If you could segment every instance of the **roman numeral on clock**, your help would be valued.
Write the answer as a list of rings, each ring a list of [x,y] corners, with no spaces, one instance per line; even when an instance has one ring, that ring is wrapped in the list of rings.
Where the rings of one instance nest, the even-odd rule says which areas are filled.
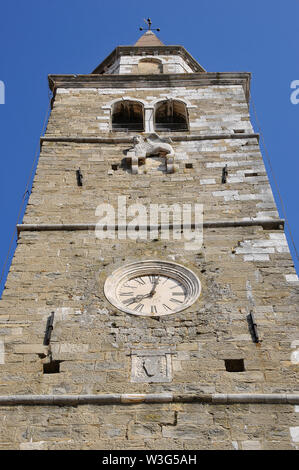
[[[133,297],[130,298],[125,300],[123,300],[123,304],[128,305],[132,305],[130,304],[136,303],[135,298]]]
[[[184,303],[183,302],[177,299],[173,298],[171,298],[170,301],[174,303],[180,304]]]
[[[170,307],[165,304],[163,304],[164,309],[168,311],[172,311],[172,309]]]
[[[144,304],[138,304],[134,309],[134,311],[138,311],[141,312],[143,310]]]
[[[157,313],[157,309],[155,305],[151,305],[151,313],[156,314]]]
[[[132,286],[127,284],[126,282],[125,284],[124,282],[123,287],[127,288],[131,288],[136,289],[136,286]]]

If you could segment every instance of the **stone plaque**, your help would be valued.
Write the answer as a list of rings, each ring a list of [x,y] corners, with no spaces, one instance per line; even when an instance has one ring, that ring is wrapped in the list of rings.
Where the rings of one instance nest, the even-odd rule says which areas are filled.
[[[168,350],[139,350],[137,351],[132,351],[131,355],[132,361],[131,382],[147,383],[166,382],[172,382],[171,356],[171,352]]]

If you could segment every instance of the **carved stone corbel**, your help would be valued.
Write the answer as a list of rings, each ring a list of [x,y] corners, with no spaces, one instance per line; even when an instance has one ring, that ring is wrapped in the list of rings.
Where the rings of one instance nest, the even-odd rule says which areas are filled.
[[[165,156],[166,160],[166,172],[169,173],[174,173],[175,171],[174,158],[172,157],[168,157],[167,155]]]
[[[138,174],[138,158],[134,150],[131,150],[127,152],[127,162],[129,167],[131,168],[132,174]]]
[[[154,133],[145,138],[140,135],[133,137],[134,147],[130,149],[127,153],[127,159],[128,163],[132,170],[132,174],[138,174],[138,169],[140,162],[144,163],[146,157],[157,155],[164,157],[166,160],[166,173],[172,173],[175,171],[174,158],[174,150],[170,144],[171,140],[170,138],[161,138],[156,134]]]

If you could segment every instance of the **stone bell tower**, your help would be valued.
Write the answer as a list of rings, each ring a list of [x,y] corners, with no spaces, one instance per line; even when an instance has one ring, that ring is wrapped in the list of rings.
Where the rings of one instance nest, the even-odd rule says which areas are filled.
[[[53,93],[52,110],[46,133],[41,139],[41,152],[33,189],[22,225],[18,226],[19,239],[0,307],[0,396],[0,449],[294,449],[299,446],[298,333],[298,281],[284,232],[284,221],[279,217],[259,148],[259,135],[254,132],[249,117],[250,73],[208,72],[180,45],[164,45],[150,29],[132,46],[119,46],[89,75],[49,75],[49,85]]]

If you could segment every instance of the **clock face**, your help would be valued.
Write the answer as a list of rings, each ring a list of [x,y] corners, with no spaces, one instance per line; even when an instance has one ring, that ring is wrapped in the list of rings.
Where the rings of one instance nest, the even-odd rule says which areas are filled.
[[[201,287],[200,282],[196,275],[188,269],[175,263],[151,260],[138,263],[131,264],[119,269],[112,274],[106,281],[104,290],[107,298],[112,304],[122,311],[136,315],[153,316],[157,316],[166,315],[178,312],[190,306],[199,296]]]
[[[134,277],[132,279],[121,282],[118,287],[116,292],[118,300],[126,309],[128,307],[132,310],[141,314],[146,314],[149,312],[154,315],[160,312],[165,314],[174,312],[179,307],[183,307],[186,296],[186,290],[183,284],[179,280],[164,275],[148,274]]]

